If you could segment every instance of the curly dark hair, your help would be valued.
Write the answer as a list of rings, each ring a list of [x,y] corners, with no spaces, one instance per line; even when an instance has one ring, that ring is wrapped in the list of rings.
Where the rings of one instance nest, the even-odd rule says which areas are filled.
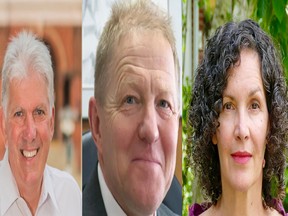
[[[287,88],[279,55],[268,35],[262,30],[256,22],[249,19],[238,23],[230,22],[218,28],[215,33],[207,42],[203,60],[197,69],[191,103],[189,110],[189,123],[192,127],[192,133],[189,137],[191,145],[191,155],[189,155],[195,173],[199,178],[199,182],[206,197],[210,198],[213,204],[216,204],[222,193],[219,157],[217,145],[212,145],[212,136],[216,133],[216,129],[219,125],[218,119],[222,106],[222,94],[227,85],[228,75],[228,69],[234,66],[239,61],[241,50],[248,48],[257,52],[259,56],[261,68],[261,74],[266,96],[266,100],[269,114],[270,128],[267,138],[268,144],[265,151],[265,159],[266,163],[263,173],[263,184],[262,189],[263,203],[264,207],[273,207],[277,209],[275,200],[282,200],[285,194],[284,187],[285,151],[287,144],[288,120],[288,109]],[[276,185],[275,192],[273,186]]]

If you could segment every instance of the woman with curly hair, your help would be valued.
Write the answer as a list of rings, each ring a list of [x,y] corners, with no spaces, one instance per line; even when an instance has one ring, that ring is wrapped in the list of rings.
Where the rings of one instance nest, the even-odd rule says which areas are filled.
[[[285,195],[284,175],[285,163],[285,153],[287,145],[288,119],[288,108],[287,89],[284,75],[279,56],[271,40],[258,24],[251,20],[245,20],[238,23],[230,22],[218,28],[215,34],[207,43],[202,63],[198,66],[189,114],[189,120],[193,131],[191,137],[192,149],[191,153],[192,165],[207,202],[190,206],[189,215],[285,215],[282,201]]]

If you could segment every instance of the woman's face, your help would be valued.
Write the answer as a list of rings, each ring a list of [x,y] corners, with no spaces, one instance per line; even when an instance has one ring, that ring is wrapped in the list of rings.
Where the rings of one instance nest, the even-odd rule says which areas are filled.
[[[243,192],[249,190],[253,186],[257,185],[262,187],[262,181],[264,157],[266,142],[266,138],[269,128],[269,121],[265,95],[261,74],[258,53],[250,49],[245,49],[241,51],[240,60],[236,65],[229,70],[229,75],[227,86],[223,93],[223,106],[218,120],[220,125],[217,129],[215,134],[212,139],[213,143],[217,144],[218,148],[220,163],[223,193],[226,187],[234,190]]]

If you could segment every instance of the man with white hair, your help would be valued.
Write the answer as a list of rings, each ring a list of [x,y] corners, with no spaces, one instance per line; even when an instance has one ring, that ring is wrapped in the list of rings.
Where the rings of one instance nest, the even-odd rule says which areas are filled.
[[[51,167],[46,164],[49,151],[49,147],[54,133],[54,118],[55,114],[54,101],[54,93],[53,72],[50,53],[45,44],[38,39],[31,33],[23,31],[13,38],[9,44],[5,55],[2,73],[2,107],[1,112],[2,130],[5,137],[6,152],[0,167],[0,215],[77,215],[81,215],[81,194],[78,185],[70,175],[66,173]]]

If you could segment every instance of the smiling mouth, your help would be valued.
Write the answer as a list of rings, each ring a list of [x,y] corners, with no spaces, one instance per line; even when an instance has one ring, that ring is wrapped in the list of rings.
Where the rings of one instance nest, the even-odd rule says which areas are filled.
[[[21,154],[25,157],[28,158],[32,158],[36,156],[40,148],[38,148],[36,149],[31,151],[25,150],[20,150]]]

